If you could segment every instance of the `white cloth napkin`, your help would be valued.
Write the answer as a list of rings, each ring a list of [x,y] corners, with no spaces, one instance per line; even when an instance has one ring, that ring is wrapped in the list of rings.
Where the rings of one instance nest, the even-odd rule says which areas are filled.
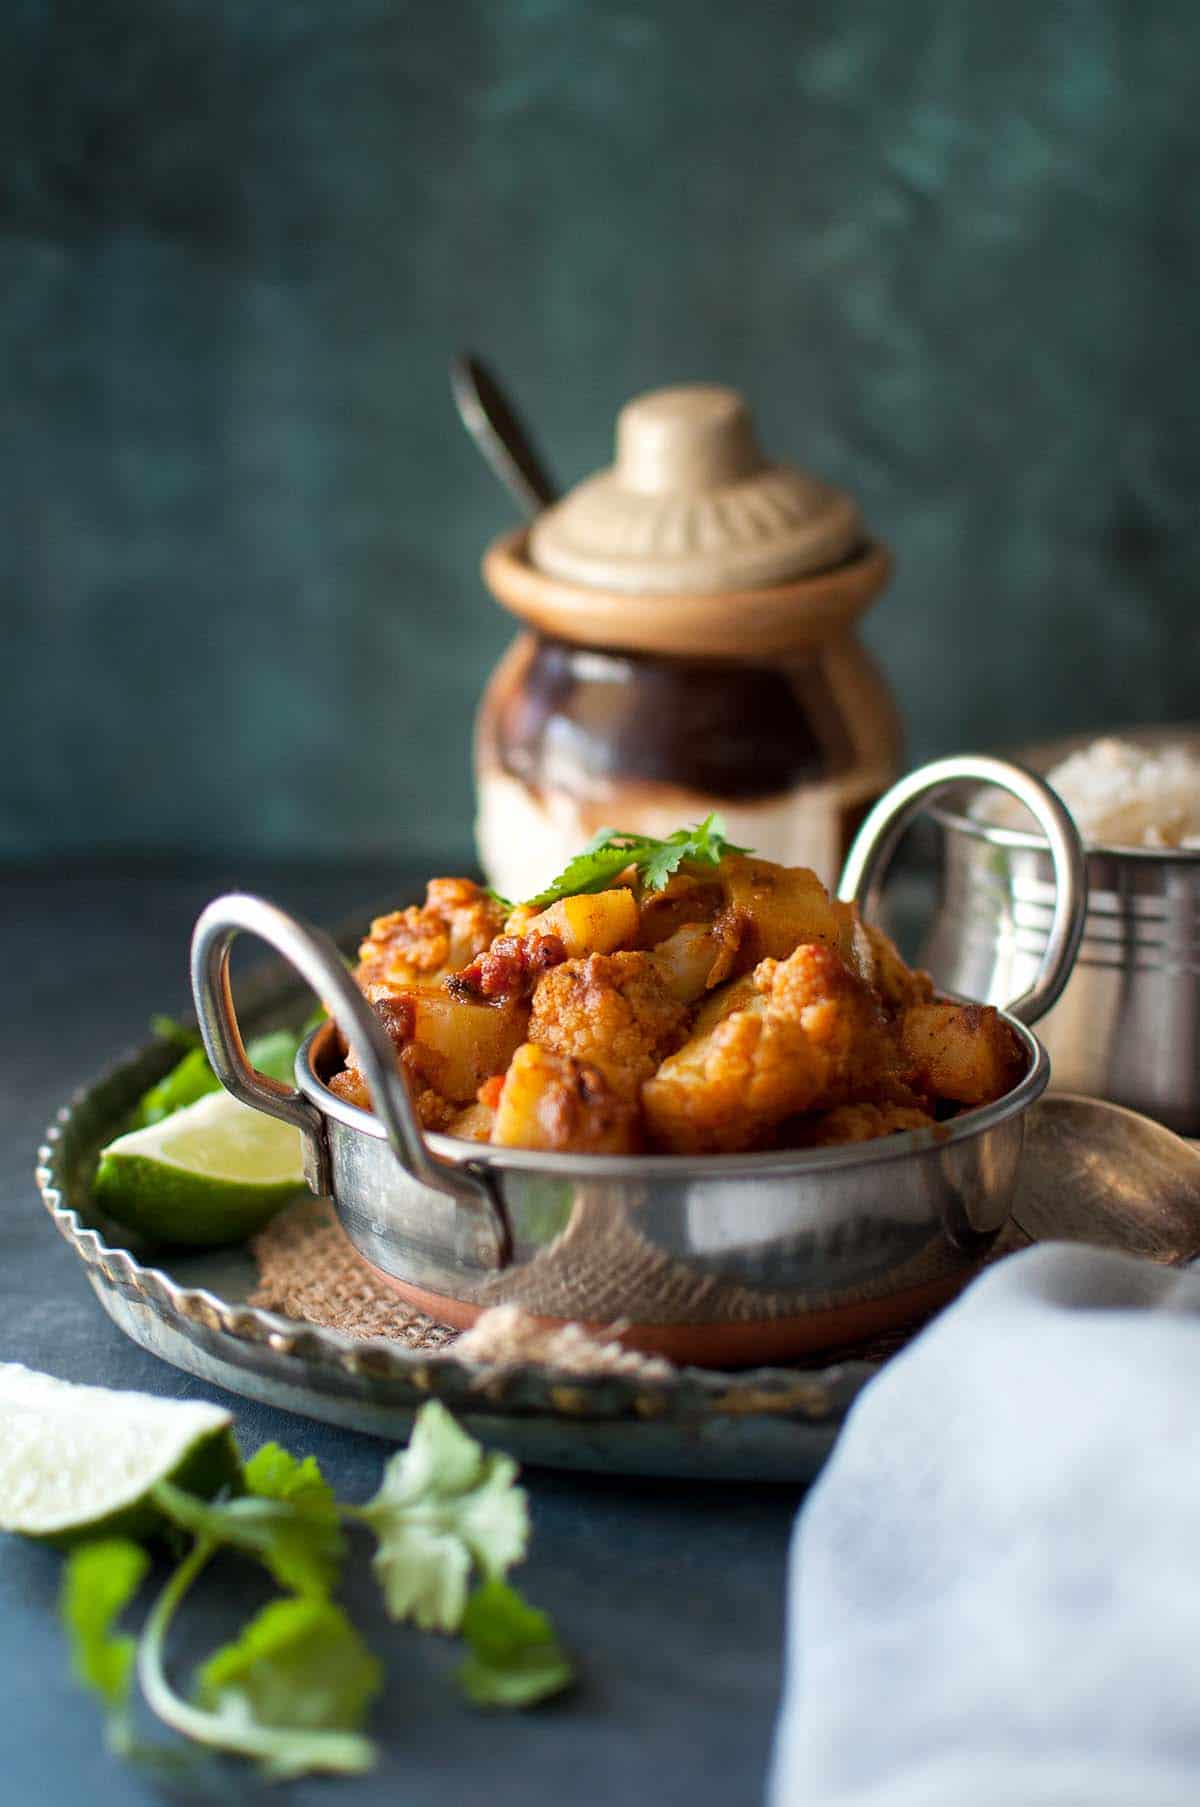
[[[770,1793],[772,1807],[1191,1807],[1200,1803],[1200,1273],[1162,1269],[1118,1254],[1049,1244],[1005,1260],[983,1275],[865,1390],[798,1520],[791,1553],[788,1662]]]

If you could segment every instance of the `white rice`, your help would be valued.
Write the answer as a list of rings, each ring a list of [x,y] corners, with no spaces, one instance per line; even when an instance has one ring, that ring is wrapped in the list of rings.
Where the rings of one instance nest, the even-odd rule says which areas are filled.
[[[1152,750],[1113,738],[1101,738],[1070,755],[1045,775],[1070,810],[1085,841],[1092,844],[1155,848],[1200,846],[1200,758],[1187,746],[1166,744]],[[970,808],[974,818],[1008,828],[1028,829],[1031,825],[1027,813],[1013,799],[989,789]]]

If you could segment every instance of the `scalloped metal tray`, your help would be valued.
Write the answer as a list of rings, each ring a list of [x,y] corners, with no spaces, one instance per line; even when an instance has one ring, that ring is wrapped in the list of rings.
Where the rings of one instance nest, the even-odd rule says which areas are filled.
[[[248,1250],[143,1250],[95,1206],[88,1189],[97,1151],[118,1131],[134,1101],[170,1067],[178,1053],[158,1040],[132,1052],[58,1111],[39,1153],[37,1180],[44,1204],[57,1228],[78,1256],[101,1304],[118,1327],[142,1347],[200,1379],[271,1405],[396,1440],[406,1438],[414,1411],[427,1398],[440,1397],[481,1441],[503,1447],[528,1463],[612,1473],[741,1480],[808,1481],[818,1471],[855,1396],[876,1370],[877,1363],[856,1359],[820,1369],[777,1368],[729,1373],[682,1367],[664,1379],[557,1372],[538,1365],[483,1367],[458,1360],[452,1349],[418,1353],[384,1340],[357,1340],[247,1305],[257,1274]],[[303,1015],[306,995],[286,980],[260,981],[242,1014],[250,1030]]]

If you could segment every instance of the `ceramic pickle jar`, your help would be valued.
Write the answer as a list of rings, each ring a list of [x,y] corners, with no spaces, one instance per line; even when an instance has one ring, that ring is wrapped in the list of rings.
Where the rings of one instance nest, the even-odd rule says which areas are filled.
[[[854,631],[858,618],[883,590],[891,570],[888,552],[869,535],[851,497],[790,466],[765,460],[742,398],[725,388],[695,385],[657,391],[631,401],[618,417],[616,462],[543,512],[530,528],[502,536],[486,552],[483,575],[496,598],[527,625],[496,669],[481,704],[476,741],[478,851],[491,883],[510,898],[531,895],[603,825],[661,835],[719,809],[731,838],[783,863],[810,865],[832,882],[861,817],[900,770],[901,735],[891,691]]]

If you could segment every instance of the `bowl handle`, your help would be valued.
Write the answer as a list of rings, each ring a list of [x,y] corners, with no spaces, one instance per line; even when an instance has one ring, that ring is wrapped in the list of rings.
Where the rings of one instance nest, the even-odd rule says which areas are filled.
[[[217,898],[200,913],[193,936],[191,962],[193,993],[206,1053],[221,1084],[240,1101],[298,1127],[304,1139],[306,1179],[323,1196],[331,1191],[330,1163],[322,1113],[299,1093],[256,1071],[247,1060],[229,982],[229,949],[238,932],[247,931],[265,941],[295,968],[324,1002],[353,1047],[390,1147],[405,1170],[418,1182],[450,1195],[479,1218],[476,1253],[485,1266],[502,1267],[507,1259],[509,1240],[505,1220],[486,1177],[467,1164],[442,1159],[430,1150],[388,1037],[345,966],[330,936],[297,920],[264,899],[238,892]]]
[[[850,848],[838,887],[838,898],[858,904],[865,916],[875,914],[885,870],[910,820],[944,793],[968,780],[1006,790],[1033,814],[1049,843],[1055,875],[1056,893],[1050,933],[1038,974],[1031,988],[1004,1008],[1026,1025],[1033,1024],[1057,1001],[1071,973],[1083,934],[1087,903],[1087,879],[1084,849],[1074,821],[1059,797],[1040,776],[1017,764],[991,755],[956,755],[926,764],[897,782],[870,811]]]

